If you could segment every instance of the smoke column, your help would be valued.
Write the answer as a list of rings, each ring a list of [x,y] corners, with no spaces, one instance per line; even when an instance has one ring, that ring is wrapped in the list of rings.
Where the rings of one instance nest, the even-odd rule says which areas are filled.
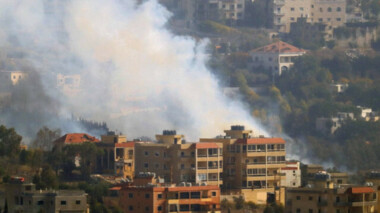
[[[223,130],[234,124],[242,124],[260,134],[266,133],[261,129],[241,102],[231,100],[223,95],[216,79],[205,66],[208,59],[205,49],[208,41],[197,41],[190,37],[173,35],[165,26],[171,14],[155,0],[150,0],[138,5],[135,1],[105,0],[38,1],[34,0],[1,0],[0,5],[0,40],[0,45],[12,49],[16,46],[27,52],[25,59],[40,73],[46,94],[59,103],[58,115],[64,116],[72,113],[90,119],[106,121],[111,128],[121,131],[131,139],[142,135],[151,137],[165,129],[175,129],[192,141],[202,137],[210,137],[221,134]],[[53,89],[55,81],[54,77],[56,73],[81,74],[81,93],[71,96],[62,96]],[[15,38],[17,42],[9,42],[10,38]],[[58,121],[56,128],[63,127]],[[36,125],[43,125],[42,121]]]

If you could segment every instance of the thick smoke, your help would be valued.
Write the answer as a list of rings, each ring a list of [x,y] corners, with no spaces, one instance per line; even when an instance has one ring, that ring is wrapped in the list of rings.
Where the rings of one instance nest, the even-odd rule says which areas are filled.
[[[55,107],[57,116],[65,117],[72,114],[93,120],[106,121],[111,129],[116,129],[132,137],[137,137],[142,135],[151,136],[165,129],[175,129],[179,132],[186,135],[188,139],[195,140],[199,137],[209,137],[217,135],[233,124],[243,124],[257,133],[265,134],[240,102],[231,100],[223,95],[216,79],[205,66],[209,56],[205,52],[207,41],[197,41],[189,37],[174,35],[165,27],[171,14],[155,0],[150,0],[140,4],[130,0],[71,0],[66,1],[58,0],[45,1],[39,0],[1,0],[0,5],[0,45],[7,50],[21,49],[24,54],[23,59],[41,75],[46,95],[60,105]],[[65,96],[57,92],[54,78],[57,73],[81,75],[81,90],[78,94]],[[64,128],[63,131],[72,131],[73,127],[66,129],[58,121],[53,128]],[[48,119],[32,124],[40,128]],[[79,132],[81,127],[75,127]]]

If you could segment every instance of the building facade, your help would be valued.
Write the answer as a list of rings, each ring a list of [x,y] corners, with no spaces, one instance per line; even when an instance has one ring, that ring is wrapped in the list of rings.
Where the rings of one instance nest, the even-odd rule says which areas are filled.
[[[272,17],[274,29],[279,32],[288,33],[290,30],[290,24],[296,22],[298,18],[306,18],[308,22],[313,23],[323,23],[327,24],[330,30],[337,27],[342,26],[346,23],[346,0],[271,0],[272,5],[269,8],[269,13],[274,15]]]
[[[191,185],[190,183],[185,183],[178,185],[167,185],[152,183],[141,185],[142,184],[125,185],[120,188],[120,206],[124,212],[151,212],[155,213],[166,212],[213,212],[220,213],[220,190],[218,186]]]
[[[256,203],[266,203],[270,196],[274,196],[277,201],[283,202],[284,196],[281,190],[281,182],[285,177],[281,172],[281,168],[286,167],[285,160],[286,151],[285,150],[285,141],[281,138],[267,138],[261,137],[255,138],[251,138],[252,130],[245,130],[244,126],[232,126],[230,130],[225,130],[226,136],[217,138],[204,139],[199,140],[203,143],[213,141],[223,143],[223,156],[224,162],[223,185],[222,189],[227,193],[239,193],[244,194],[247,199]]]
[[[5,201],[9,212],[13,212],[36,213],[40,212],[53,213],[63,213],[67,212],[76,213],[84,213],[88,212],[87,201],[87,195],[84,191],[78,190],[36,190],[34,184],[30,184],[24,183],[22,178],[12,179],[5,187]]]
[[[281,75],[283,71],[288,71],[294,63],[294,59],[305,54],[306,50],[298,48],[285,42],[280,41],[249,51],[253,61],[253,67],[262,67],[270,72],[274,75]]]

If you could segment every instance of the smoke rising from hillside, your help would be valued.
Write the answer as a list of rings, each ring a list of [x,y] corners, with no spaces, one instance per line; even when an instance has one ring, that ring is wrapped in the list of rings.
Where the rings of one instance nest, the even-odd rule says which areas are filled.
[[[0,40],[0,45],[9,49],[20,48],[26,52],[25,59],[40,73],[47,96],[58,101],[57,115],[73,114],[90,119],[107,122],[111,129],[117,129],[130,137],[137,137],[142,135],[151,136],[160,132],[164,129],[176,129],[180,133],[186,135],[188,139],[195,140],[200,136],[207,137],[215,136],[233,124],[243,124],[261,134],[266,134],[257,124],[242,103],[230,100],[222,94],[216,79],[205,66],[209,56],[205,53],[206,41],[197,41],[189,37],[173,35],[165,26],[170,16],[169,12],[154,0],[150,0],[138,5],[134,1],[106,0],[59,1],[3,0],[0,4]],[[81,74],[81,92],[73,96],[65,97],[55,91],[54,73]],[[42,122],[34,124],[43,126]]]

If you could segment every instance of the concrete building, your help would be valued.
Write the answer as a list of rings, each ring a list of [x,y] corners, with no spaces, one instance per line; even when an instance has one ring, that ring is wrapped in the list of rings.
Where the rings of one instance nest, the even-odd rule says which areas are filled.
[[[95,168],[98,173],[107,174],[118,176],[129,180],[133,180],[135,164],[135,156],[134,152],[135,146],[135,142],[127,142],[127,137],[124,135],[117,135],[113,132],[108,132],[108,135],[101,135],[101,142],[96,144],[98,148],[103,149],[103,156],[97,156],[96,168]]]
[[[22,80],[26,79],[28,77],[28,73],[21,71],[0,71],[0,84],[3,85],[9,86],[13,86],[17,84]]]
[[[12,178],[12,180],[6,185],[5,190],[5,198],[8,208],[8,212],[14,213],[15,212],[36,213],[40,212],[53,213],[63,213],[67,212],[76,213],[84,213],[88,212],[87,201],[87,195],[84,191],[78,190],[36,190],[34,184],[29,184],[24,182],[23,178]]]
[[[354,114],[352,113],[338,112],[337,116],[336,117],[324,118],[325,117],[317,118],[316,121],[316,130],[325,134],[334,134],[336,130],[340,128],[346,121],[351,120],[355,120]]]
[[[286,201],[285,212],[288,213],[312,212],[319,213],[334,213],[332,212],[340,213],[357,212],[364,213],[375,212],[375,208],[377,204],[377,191],[370,187],[350,186],[351,187],[331,188],[296,188],[298,189],[290,188],[286,190]]]
[[[346,83],[333,83],[331,84],[330,85],[330,90],[335,93],[341,93],[343,92],[348,88],[348,84]]]
[[[227,193],[237,193],[242,194],[249,200],[259,204],[267,203],[267,200],[274,196],[277,202],[283,202],[284,196],[281,190],[281,181],[286,177],[280,172],[282,168],[286,167],[285,160],[286,151],[285,150],[285,141],[281,138],[266,138],[262,137],[256,138],[251,137],[252,130],[245,130],[244,126],[232,126],[230,130],[225,130],[226,136],[222,137],[208,139],[204,138],[199,140],[203,143],[212,141],[223,143],[223,157],[224,161],[223,186],[223,190]]]
[[[280,41],[249,51],[253,61],[253,67],[262,67],[268,70],[275,75],[281,75],[285,71],[289,70],[291,66],[293,66],[295,58],[305,54],[306,50],[298,48],[285,42]]]
[[[164,212],[213,212],[220,213],[220,190],[218,186],[197,185],[193,185],[189,183],[184,183],[177,185],[167,185],[154,182],[148,182],[142,181],[139,183],[136,182],[128,185],[123,185],[120,190],[120,201],[119,206],[122,208],[123,212],[151,212],[155,213]],[[138,181],[141,178],[137,177],[134,179]],[[144,179],[149,181],[155,179]]]
[[[68,75],[58,74],[57,77],[57,86],[60,91],[64,94],[66,95],[70,95],[77,94],[80,90],[81,75]]]
[[[281,168],[280,173],[285,175],[285,179],[281,179],[281,186],[284,187],[290,187],[288,188],[295,187],[300,187],[301,185],[301,177],[300,162],[286,162],[286,167]]]
[[[346,23],[346,0],[271,0],[271,5],[269,8],[269,13],[272,14],[271,18],[273,22],[274,29],[280,32],[287,33],[289,32],[291,23],[296,22],[298,18],[307,18],[307,21],[311,23],[323,23],[328,24],[329,28],[332,29],[337,27],[342,26]]]
[[[57,139],[53,142],[54,144],[54,149],[62,149],[62,147],[66,145],[79,144],[87,142],[92,142],[96,143],[100,140],[95,137],[85,133],[68,133]]]
[[[136,164],[135,172],[154,172],[159,176],[164,178],[165,182],[172,183],[190,182],[191,183],[205,183],[209,185],[214,185],[221,186],[223,183],[222,177],[223,169],[223,157],[222,152],[223,144],[214,142],[206,143],[187,143],[183,142],[183,135],[177,135],[175,131],[171,131],[165,130],[162,135],[156,135],[157,143],[136,143],[135,145],[136,159],[140,159]]]
[[[218,7],[223,19],[237,21],[237,20],[241,20],[244,18],[245,2],[244,0],[219,0],[218,3]]]

